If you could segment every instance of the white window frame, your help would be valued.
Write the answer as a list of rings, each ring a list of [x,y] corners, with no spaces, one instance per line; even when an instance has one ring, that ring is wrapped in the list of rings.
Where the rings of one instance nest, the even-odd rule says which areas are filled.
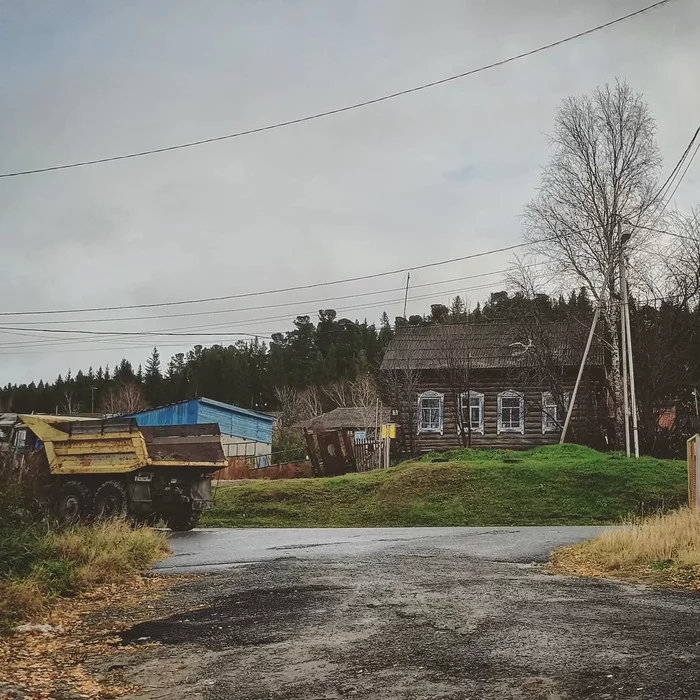
[[[525,407],[524,394],[513,390],[506,390],[498,394],[497,401],[497,433],[517,433],[524,434],[525,428]],[[519,399],[519,409],[520,419],[518,427],[504,427],[503,422],[503,410],[502,401],[507,398],[515,398]]]
[[[417,404],[418,408],[417,423],[419,434],[426,433],[438,434],[443,435],[444,419],[444,394],[430,390],[419,394]],[[424,426],[422,419],[423,403],[424,399],[433,400],[438,400],[439,421],[437,426]]]
[[[563,423],[558,419],[559,407],[551,391],[546,391],[542,393],[542,404],[541,408],[542,418],[542,433],[559,432],[563,429]],[[564,408],[565,412],[568,410],[569,400],[568,392],[564,394]],[[552,407],[554,410],[554,417],[552,417]]]
[[[458,423],[458,432],[464,431],[468,433],[469,429],[469,425],[464,421],[464,400],[468,399],[468,419],[471,423],[471,399],[478,398],[479,418],[478,424],[476,428],[472,422],[471,429],[472,433],[484,434],[484,394],[476,391],[462,392],[459,398],[459,408],[461,420]]]

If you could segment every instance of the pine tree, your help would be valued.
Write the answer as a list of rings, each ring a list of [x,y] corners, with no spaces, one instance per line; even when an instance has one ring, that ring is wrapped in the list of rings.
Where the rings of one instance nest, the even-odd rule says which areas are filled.
[[[146,400],[152,406],[156,406],[162,403],[162,376],[160,366],[160,354],[155,346],[147,362],[144,377],[144,385]]]

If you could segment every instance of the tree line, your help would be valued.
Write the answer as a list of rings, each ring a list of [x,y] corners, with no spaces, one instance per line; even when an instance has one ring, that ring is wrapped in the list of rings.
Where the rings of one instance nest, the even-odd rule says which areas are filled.
[[[98,412],[113,414],[137,411],[144,408],[202,396],[261,411],[281,409],[277,388],[284,387],[300,390],[353,381],[366,374],[375,375],[380,365],[385,347],[401,326],[464,321],[484,322],[508,319],[522,314],[525,306],[539,308],[550,318],[555,319],[573,311],[590,313],[587,292],[583,291],[555,299],[543,294],[529,301],[523,294],[494,293],[486,303],[468,311],[462,297],[455,297],[450,305],[433,304],[428,314],[394,318],[393,324],[385,312],[378,324],[338,317],[333,309],[319,310],[317,319],[298,315],[291,331],[274,334],[269,342],[258,339],[237,342],[230,345],[195,346],[186,353],[177,353],[164,363],[156,346],[143,365],[134,366],[128,359],[123,359],[111,369],[108,365],[68,371],[54,380],[7,385],[0,389],[0,411],[72,414]]]
[[[96,412],[118,414],[199,396],[203,396],[264,412],[287,410],[293,392],[296,417],[307,417],[351,401],[360,378],[376,377],[387,344],[401,326],[449,323],[530,323],[577,319],[582,324],[589,324],[594,308],[586,287],[564,296],[501,291],[491,294],[489,300],[469,310],[461,297],[455,297],[449,305],[433,304],[428,313],[390,320],[385,312],[378,324],[338,317],[334,309],[320,310],[316,319],[305,316],[295,318],[292,331],[274,334],[270,342],[254,339],[229,345],[195,346],[188,352],[175,354],[165,363],[155,347],[142,368],[123,358],[113,369],[107,365],[58,376],[56,380],[7,385],[0,390],[0,411],[57,413],[67,414]],[[697,392],[700,385],[700,312],[697,304],[672,296],[659,303],[631,302],[632,333],[634,340],[637,393],[643,449],[653,453],[680,453],[686,435],[700,429]],[[600,328],[599,339],[605,346],[608,366],[612,336],[606,328]]]

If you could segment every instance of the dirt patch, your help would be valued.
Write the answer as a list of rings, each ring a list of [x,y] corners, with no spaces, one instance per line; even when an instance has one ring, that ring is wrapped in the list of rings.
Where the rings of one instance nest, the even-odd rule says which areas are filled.
[[[322,615],[324,605],[331,602],[343,588],[319,585],[305,585],[294,587],[289,586],[266,589],[239,590],[224,596],[220,596],[204,607],[164,618],[140,623],[121,633],[122,643],[129,644],[145,642],[173,645],[185,644],[194,640],[212,650],[227,649],[244,646],[258,646],[282,642],[299,632],[299,628],[308,625],[313,625],[317,616]]]

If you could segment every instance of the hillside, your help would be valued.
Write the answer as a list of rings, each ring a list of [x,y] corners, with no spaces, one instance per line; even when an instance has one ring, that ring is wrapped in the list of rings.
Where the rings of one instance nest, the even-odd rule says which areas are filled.
[[[385,470],[329,478],[276,481],[223,485],[218,488],[215,508],[207,513],[202,523],[203,527],[334,527],[548,525],[613,523],[630,514],[642,514],[679,506],[687,501],[686,468],[684,462],[649,458],[631,460],[617,454],[605,454],[577,445],[543,447],[526,452],[460,450],[438,455],[432,455]]]

